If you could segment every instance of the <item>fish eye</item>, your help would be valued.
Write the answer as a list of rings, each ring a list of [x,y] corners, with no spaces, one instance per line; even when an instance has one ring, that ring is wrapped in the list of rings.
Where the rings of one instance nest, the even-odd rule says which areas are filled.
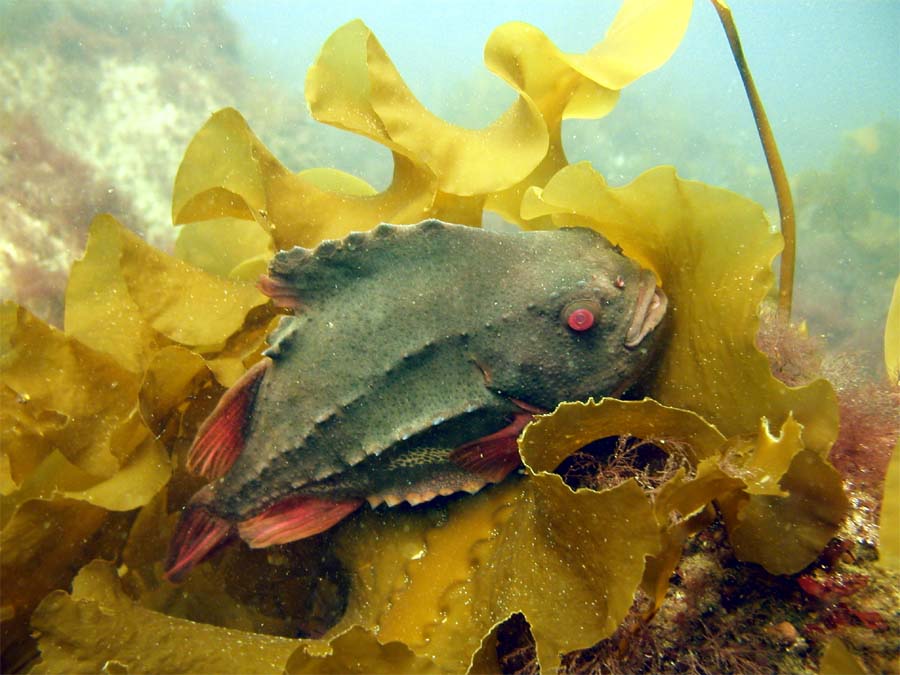
[[[600,305],[596,302],[592,300],[579,300],[568,303],[563,309],[561,316],[566,325],[572,330],[576,332],[584,332],[590,329],[594,324],[601,311]]]

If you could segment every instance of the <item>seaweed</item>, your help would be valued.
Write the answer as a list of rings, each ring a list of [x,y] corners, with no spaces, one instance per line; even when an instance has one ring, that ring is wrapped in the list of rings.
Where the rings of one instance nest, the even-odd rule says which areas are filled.
[[[392,151],[394,181],[381,193],[353,175],[327,169],[287,170],[233,108],[216,112],[188,145],[176,179],[171,214],[182,227],[173,256],[154,250],[108,215],[94,219],[84,257],[72,269],[66,297],[65,331],[54,330],[10,302],[0,312],[0,380],[3,386],[2,573],[16,582],[3,601],[3,642],[21,650],[4,664],[28,660],[28,625],[38,633],[36,672],[494,672],[512,667],[579,670],[591,660],[563,656],[610,638],[641,644],[640,631],[664,607],[686,550],[711,542],[776,588],[816,563],[850,510],[840,475],[828,458],[838,436],[838,396],[812,365],[781,382],[756,344],[760,307],[773,285],[772,261],[783,247],[759,206],[735,193],[679,178],[671,167],[654,168],[624,187],[611,188],[588,163],[568,164],[559,139],[562,119],[609,115],[623,86],[665,62],[683,36],[692,4],[686,0],[626,1],[604,40],[584,54],[564,54],[538,28],[515,22],[496,29],[485,48],[487,66],[513,88],[518,98],[495,122],[478,131],[455,127],[434,116],[415,99],[371,31],[359,20],[340,28],[326,43],[307,80],[307,100],[316,119],[369,137]],[[176,589],[161,578],[163,550],[177,512],[198,485],[183,469],[186,446],[223,391],[256,361],[279,315],[251,283],[276,248],[313,244],[387,221],[407,224],[435,216],[478,227],[489,210],[527,229],[574,226],[595,228],[656,274],[672,303],[672,333],[644,400],[567,402],[531,423],[521,435],[522,474],[472,497],[442,499],[423,508],[365,509],[332,532],[266,552],[237,548],[221,553]],[[604,468],[615,475],[580,486],[562,464],[606,439],[626,439]],[[896,541],[885,538],[885,565],[895,565]],[[729,641],[735,633],[711,627],[708,641]],[[683,657],[697,669],[706,652],[689,649]],[[696,612],[685,625],[704,626]],[[896,491],[883,508],[895,509]]]
[[[725,32],[748,98],[772,180],[780,217],[780,229],[784,239],[784,246],[781,255],[779,268],[780,276],[778,292],[778,309],[786,320],[790,319],[793,300],[796,246],[795,214],[792,195],[786,172],[778,150],[774,135],[742,48],[737,29],[729,5],[723,0],[711,0],[719,17]]]

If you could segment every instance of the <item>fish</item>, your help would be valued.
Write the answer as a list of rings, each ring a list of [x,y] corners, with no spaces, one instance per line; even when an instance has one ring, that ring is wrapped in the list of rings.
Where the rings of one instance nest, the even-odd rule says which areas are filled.
[[[598,233],[588,228],[498,232],[430,219],[414,225],[385,224],[307,249],[298,247],[276,253],[258,287],[279,306],[292,310],[267,337],[264,355],[223,396],[199,429],[186,458],[187,470],[210,480],[183,508],[165,560],[165,577],[175,583],[225,545],[239,538],[254,549],[283,544],[324,532],[363,506],[420,505],[439,496],[475,491],[502,480],[521,467],[516,438],[535,415],[551,411],[560,402],[623,394],[648,373],[664,339],[667,298],[653,276]]]

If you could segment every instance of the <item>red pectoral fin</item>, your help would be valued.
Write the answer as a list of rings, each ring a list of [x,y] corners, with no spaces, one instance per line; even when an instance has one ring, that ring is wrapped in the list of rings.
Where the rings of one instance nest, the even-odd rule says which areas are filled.
[[[466,444],[454,450],[450,455],[450,460],[463,469],[477,475],[490,482],[499,482],[519,466],[521,462],[518,450],[517,437],[522,430],[534,416],[527,413],[514,414],[513,422],[499,431]]]
[[[169,547],[169,551],[165,566],[165,578],[172,582],[180,581],[188,571],[211,555],[220,548],[231,541],[236,533],[232,523],[212,514],[204,504],[194,504],[188,506],[179,521]]]
[[[327,530],[361,506],[364,500],[360,499],[337,501],[304,496],[293,496],[280,501],[259,515],[238,524],[238,532],[251,548],[261,548],[277,544],[283,544],[314,535]]]
[[[212,413],[201,426],[187,457],[187,468],[191,473],[213,479],[219,478],[229,470],[243,449],[253,405],[261,380],[271,363],[270,359],[263,359],[252,367],[225,393]]]

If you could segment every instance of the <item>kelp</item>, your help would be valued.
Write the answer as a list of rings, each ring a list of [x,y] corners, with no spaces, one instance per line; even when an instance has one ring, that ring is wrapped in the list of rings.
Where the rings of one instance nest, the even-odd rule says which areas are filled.
[[[879,523],[879,561],[884,567],[900,572],[900,437],[892,452],[884,482]],[[884,355],[887,374],[892,385],[897,385],[900,372],[900,277],[897,278],[887,316],[884,337]]]
[[[251,320],[246,327],[255,347],[228,339],[242,327],[249,312],[266,300],[252,285],[217,277],[153,249],[106,215],[94,221],[85,257],[75,265],[67,292],[66,333],[47,326],[24,309],[7,302],[0,311],[2,330],[0,377],[4,399],[2,410],[4,464],[2,554],[5,614],[13,618],[4,622],[4,637],[24,631],[32,608],[52,589],[67,586],[78,567],[96,556],[116,557],[125,538],[109,539],[115,528],[128,527],[114,512],[127,512],[147,504],[170,482],[172,438],[195,429],[224,389],[213,380],[222,360],[237,360],[260,346],[263,334]],[[185,428],[180,422],[196,409],[204,410]],[[206,308],[199,313],[192,301]],[[268,325],[271,313],[261,318]]]
[[[266,299],[251,283],[236,281],[212,274],[153,249],[109,216],[99,216],[92,224],[85,256],[74,264],[67,292],[65,329],[68,335],[97,350],[108,354],[132,372],[140,372],[150,354],[173,342],[193,347],[200,352],[213,351],[240,328],[249,310],[265,303]]]
[[[401,640],[416,651],[431,656],[445,671],[463,672],[484,636],[513,613],[521,612],[529,619],[537,644],[539,662],[548,673],[558,666],[560,653],[592,645],[599,637],[610,634],[625,616],[641,578],[643,557],[656,553],[658,543],[649,500],[633,480],[601,493],[585,490],[573,492],[555,475],[541,472],[454,503],[446,509],[371,511],[340,532],[338,550],[353,576],[349,606],[340,626],[358,624],[373,630],[383,639]]]
[[[885,367],[891,384],[900,384],[900,275],[894,285],[891,301],[887,315],[884,336],[884,349]]]
[[[318,674],[327,675],[339,675],[355,673],[377,675],[387,675],[395,673],[421,673],[425,675],[442,671],[432,660],[417,655],[403,643],[394,641],[383,643],[371,633],[359,627],[354,627],[332,639],[327,647],[312,645],[296,650],[287,661],[284,672],[288,675]]]
[[[788,178],[778,150],[773,132],[744,54],[737,29],[729,5],[723,0],[711,0],[723,26],[749,102],[771,177],[779,210],[781,231],[784,238],[784,245],[779,266],[780,278],[778,293],[778,309],[785,321],[789,321],[792,307],[796,251],[796,221],[792,195]]]
[[[248,221],[237,218],[225,218],[184,225],[175,244],[175,256],[196,267],[220,276],[254,283],[265,271],[268,260],[274,253],[271,237],[254,221]]]
[[[755,346],[759,306],[772,284],[771,262],[781,247],[781,236],[771,232],[760,206],[731,192],[692,181],[680,180],[671,167],[652,168],[622,188],[610,188],[595,170],[584,162],[562,168],[543,188],[532,187],[523,199],[522,214],[528,220],[550,215],[555,226],[581,226],[594,228],[623,248],[623,252],[655,272],[670,298],[672,334],[650,393],[662,403],[695,411],[728,435],[755,433],[760,417],[765,416],[775,425],[782,425],[790,412],[804,427],[804,442],[822,452],[830,447],[837,435],[837,404],[830,383],[820,379],[804,387],[789,388],[770,375],[767,359]]]
[[[41,672],[452,672],[493,670],[497,628],[516,613],[532,628],[541,667],[553,671],[565,651],[586,647],[614,632],[641,586],[659,607],[686,539],[710,522],[711,504],[718,504],[737,555],[781,574],[799,570],[816,558],[847,510],[846,498],[826,455],[838,429],[834,392],[824,379],[793,389],[777,381],[754,344],[759,306],[772,285],[771,263],[783,244],[757,205],[732,193],[678,178],[671,168],[653,169],[622,188],[610,188],[588,164],[568,165],[559,138],[563,118],[606,116],[625,85],[665,62],[682,38],[691,8],[689,0],[626,1],[604,40],[584,54],[565,54],[535,27],[513,22],[496,29],[485,48],[485,64],[513,88],[518,98],[497,120],[480,131],[455,127],[434,116],[417,101],[368,27],[355,20],[329,38],[307,78],[307,98],[315,118],[372,139],[393,152],[394,180],[380,193],[356,176],[329,169],[289,170],[267,149],[235,109],[216,112],[189,144],[175,181],[172,215],[182,227],[173,257],[153,250],[106,215],[95,220],[84,258],[74,267],[67,295],[65,334],[47,327],[13,304],[2,308],[3,481],[5,578],[25,579],[40,568],[40,582],[4,598],[3,614],[22,627],[41,598],[31,624],[40,634]],[[432,216],[478,226],[486,209],[529,229],[578,225],[596,229],[657,275],[670,300],[671,336],[645,401],[567,403],[531,424],[520,439],[524,474],[476,495],[415,508],[363,510],[333,533],[268,552],[234,548],[197,570],[177,589],[161,580],[161,561],[175,514],[198,485],[181,467],[193,434],[224,390],[258,359],[265,335],[279,318],[251,283],[276,248],[314,244],[383,222],[410,223]],[[651,440],[662,450],[677,444],[688,463],[653,491],[630,479],[602,490],[572,489],[553,471],[569,454],[593,440],[622,434]],[[82,568],[67,594],[72,574],[89,559],[110,553],[111,531],[118,568],[98,561]],[[260,634],[318,635],[304,640]]]
[[[771,259],[777,254],[780,236],[770,231],[759,206],[727,191],[680,179],[667,167],[650,170],[623,188],[610,188],[588,164],[580,163],[561,170],[544,188],[531,187],[521,207],[524,217],[551,216],[557,226],[588,226],[599,230],[631,256],[657,273],[669,296],[673,320],[672,333],[651,392],[660,402],[700,414],[738,445],[755,434],[760,440],[746,461],[764,470],[773,487],[779,484],[792,457],[802,449],[807,449],[789,475],[798,480],[791,495],[753,495],[753,481],[744,492],[722,499],[733,544],[739,557],[761,563],[772,573],[793,573],[810,563],[836,530],[848,507],[837,472],[829,464],[825,455],[837,436],[837,401],[830,383],[821,379],[801,387],[788,387],[772,376],[766,359],[753,344],[758,325],[758,308],[772,284]],[[770,425],[787,425],[794,432],[794,444],[767,450],[767,431],[759,425],[762,418]],[[789,527],[800,527],[808,542],[790,537],[784,546],[778,543]]]
[[[42,633],[41,646],[43,661],[32,671],[38,673],[99,673],[113,667],[124,673],[144,672],[149,673],[255,673],[279,671],[296,646],[294,640],[225,629],[169,617],[143,608],[133,602],[122,590],[113,565],[96,560],[81,570],[72,585],[72,594],[58,590],[48,595],[33,616],[33,626]]]
[[[134,446],[123,445],[116,434],[131,424],[132,403],[138,388],[138,379],[106,355],[98,352],[48,326],[23,309],[10,304],[4,306],[4,313],[12,317],[7,349],[1,354],[3,383],[15,396],[15,405],[3,413],[12,417],[12,444],[9,451],[3,450],[11,459],[12,476],[18,488],[22,486],[28,476],[16,460],[29,454],[32,443],[40,449],[41,457],[30,456],[26,461],[34,471],[56,451],[77,468],[101,478],[112,477]],[[35,428],[28,423],[35,419],[44,421]]]
[[[108,562],[95,561],[83,568],[73,582],[71,594],[58,590],[48,596],[34,615],[33,625],[43,633],[42,648],[44,660],[32,673],[87,673],[110,672],[135,673],[243,673],[252,674],[269,672],[306,673],[429,673],[440,671],[431,661],[417,656],[406,646],[396,642],[383,642],[358,626],[336,637],[329,645],[313,640],[296,640],[218,627],[171,617],[148,610],[133,601],[124,591],[113,566]],[[110,657],[110,646],[114,646],[114,657]]]
[[[819,672],[823,675],[864,675],[868,672],[855,655],[851,652],[840,638],[833,637],[828,640],[820,662]]]
[[[395,168],[390,186],[378,193],[355,177],[332,170],[324,181],[319,174],[291,173],[273,157],[235,110],[223,110],[213,116],[190,144],[176,178],[173,206],[174,223],[188,223],[228,216],[258,221],[267,227],[278,248],[312,245],[323,239],[341,237],[353,230],[367,230],[380,222],[411,223],[433,217],[479,226],[483,208],[497,211],[513,222],[520,222],[519,201],[527,186],[542,183],[566,163],[559,134],[564,117],[598,118],[612,111],[621,88],[666,61],[684,35],[691,6],[690,0],[668,0],[651,3],[625,2],[604,40],[584,54],[564,54],[538,29],[523,23],[508,23],[495,30],[485,46],[485,65],[515,89],[519,98],[494,122],[483,130],[466,130],[436,118],[416,100],[371,31],[359,20],[339,28],[327,41],[307,77],[306,94],[313,116],[318,120],[367,137],[391,150]]]
[[[900,439],[893,449],[885,480],[879,523],[879,560],[882,565],[895,571],[900,571]]]

